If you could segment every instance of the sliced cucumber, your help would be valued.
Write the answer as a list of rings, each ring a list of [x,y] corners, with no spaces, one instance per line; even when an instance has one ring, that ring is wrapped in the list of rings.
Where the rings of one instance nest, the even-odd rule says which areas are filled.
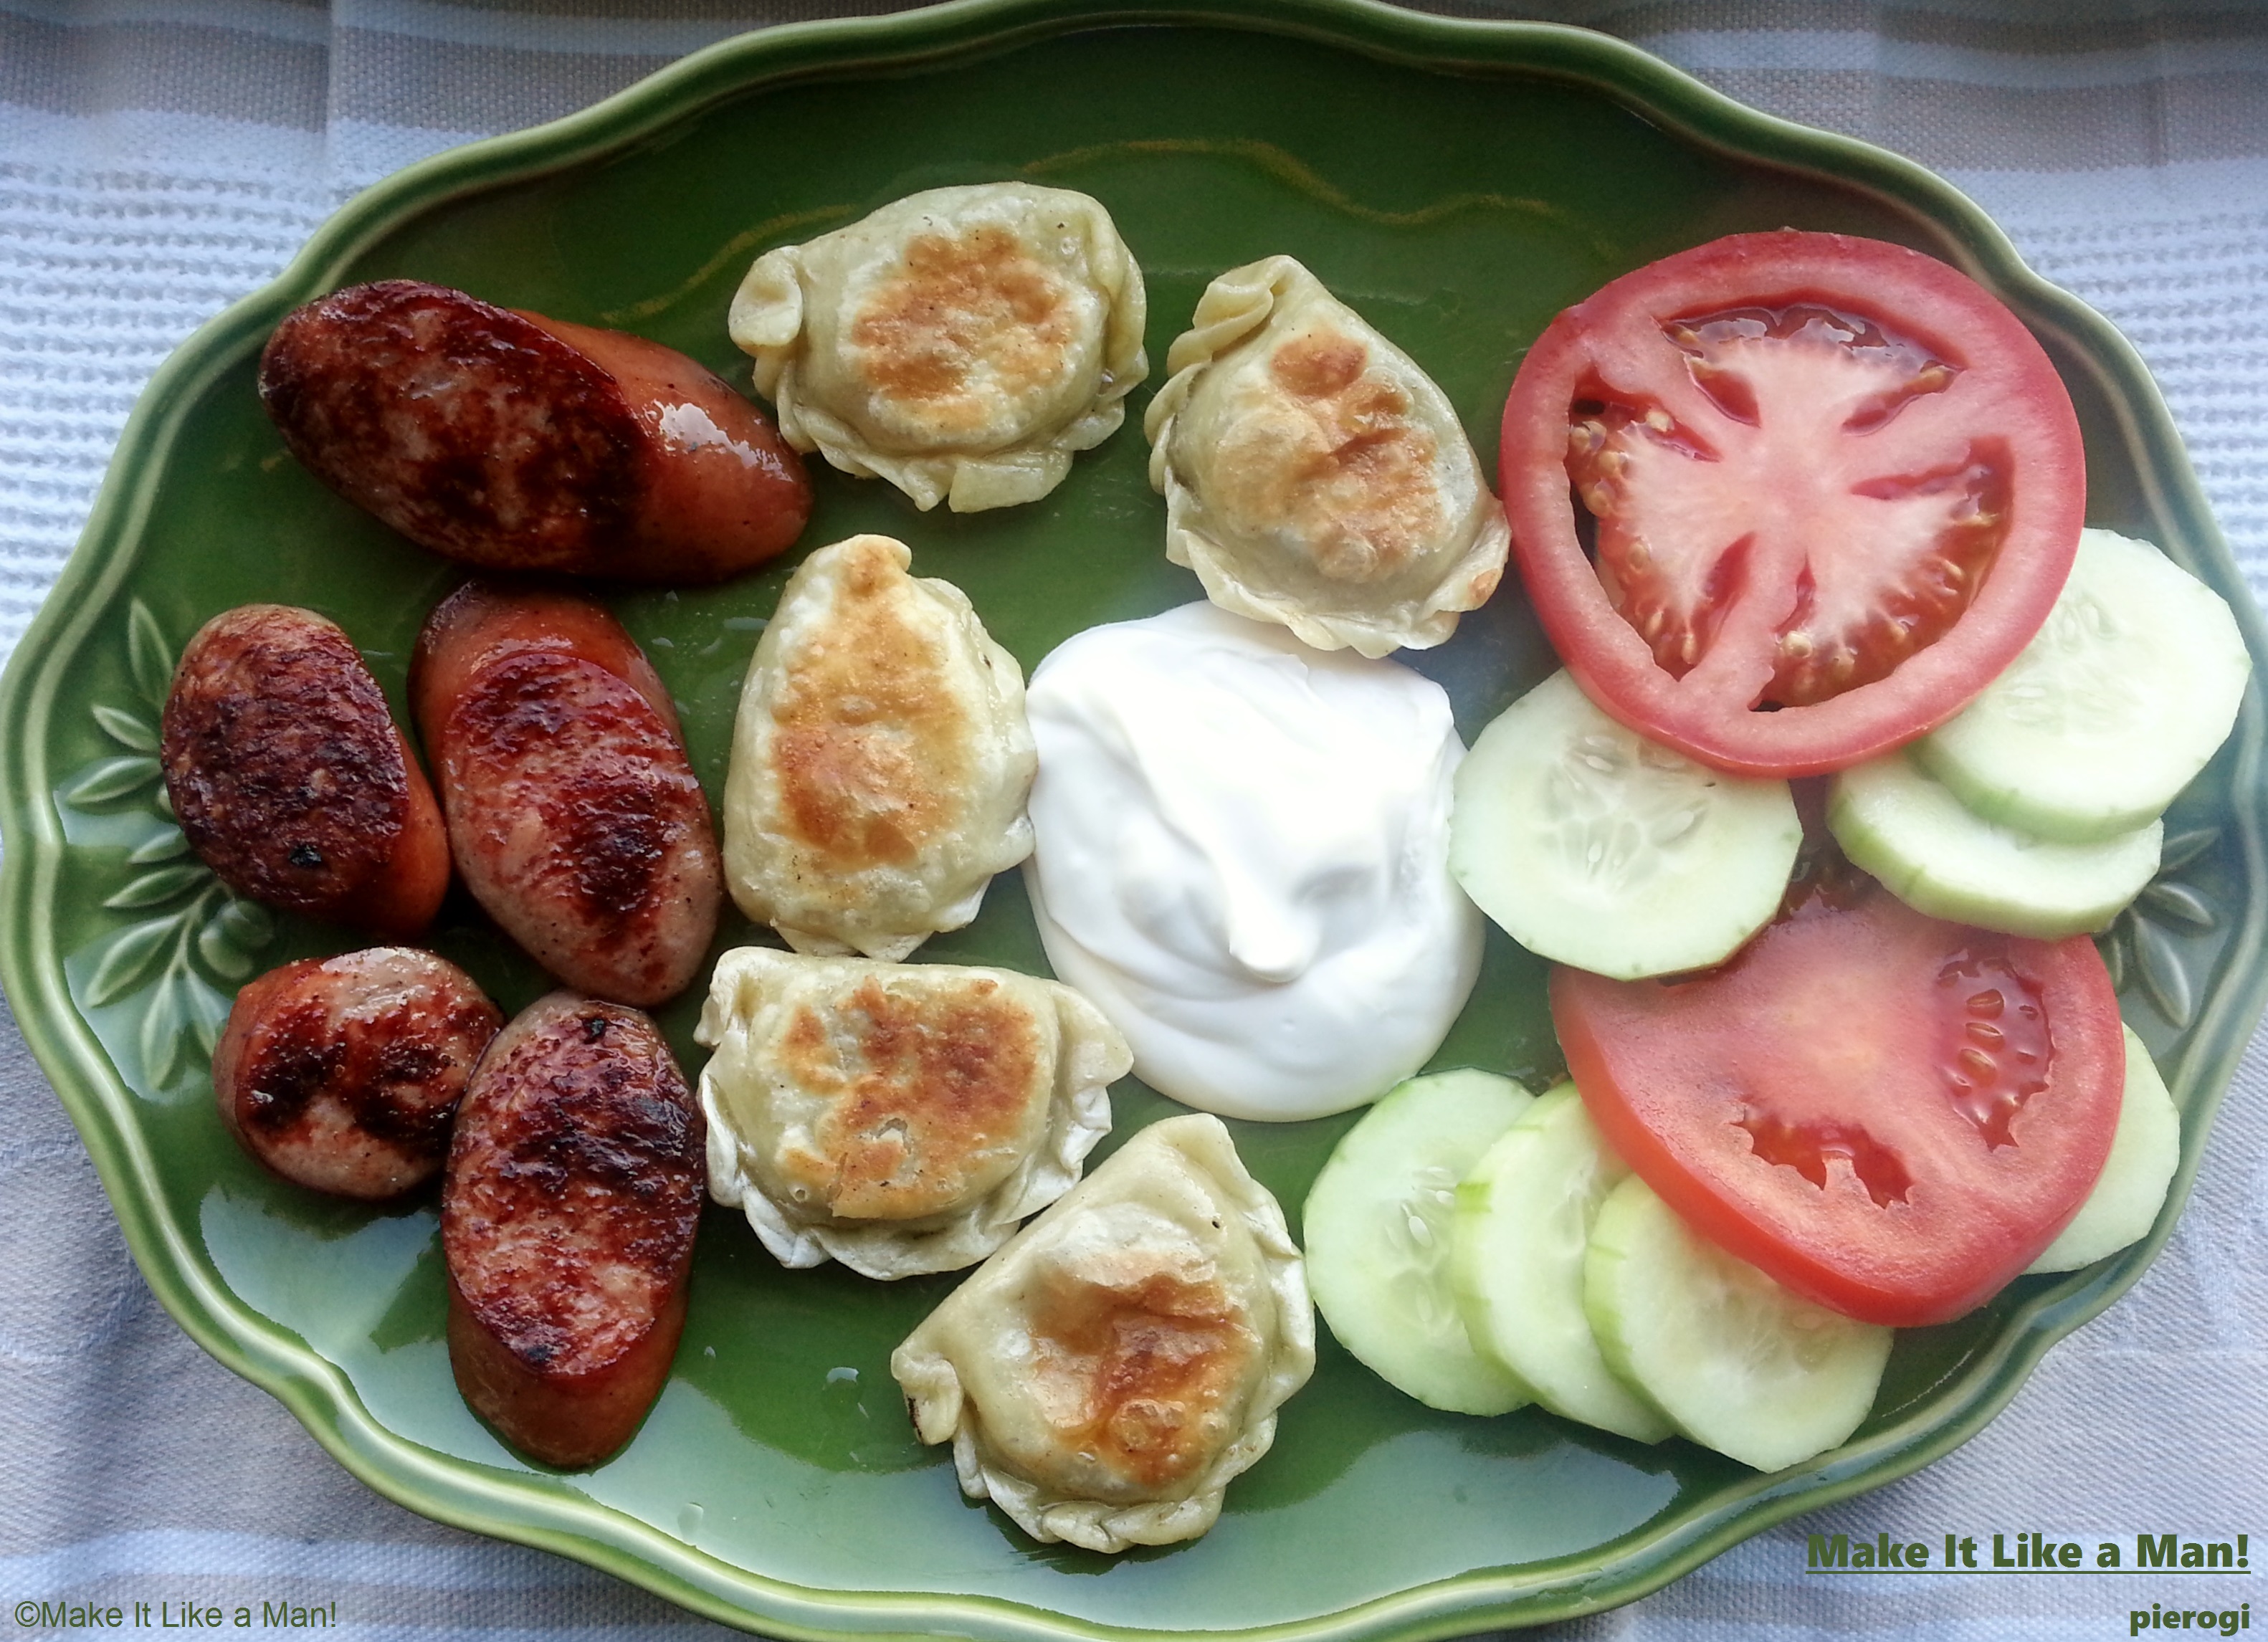
[[[1894,752],[1840,772],[1830,784],[1827,811],[1828,827],[1849,858],[1917,909],[1935,917],[2044,939],[2102,928],[2140,891],[2157,870],[2164,825],[2155,819],[2137,831],[2094,843],[2047,841],[1979,817],[1943,785],[1925,775],[1904,752]]]
[[[1614,1375],[1598,1348],[1584,1308],[1584,1262],[1593,1219],[1607,1192],[1630,1171],[1604,1145],[1571,1082],[1542,1095],[1489,1149],[1459,1187],[1450,1271],[1469,1332],[1479,1350],[1498,1359],[1533,1388],[1538,1402],[1555,1413],[1642,1441],[1658,1441],[1672,1433],[1668,1422]]]
[[[1845,1441],[1870,1409],[1889,1351],[1893,1330],[1846,1318],[1800,1299],[1759,1271],[1696,1237],[1635,1174],[1608,1195],[1596,1219],[1586,1262],[1585,1305],[1609,1366],[1662,1409],[1684,1436],[1760,1470],[1779,1470]]]
[[[2104,1169],[2075,1217],[2027,1270],[2032,1273],[2066,1271],[2089,1264],[2139,1240],[2154,1226],[2179,1162],[2181,1117],[2143,1042],[2125,1027],[2126,1071],[2117,1124]]]
[[[1623,980],[1703,967],[1723,961],[1778,909],[1800,839],[1800,826],[1786,782],[1739,779],[1701,766],[1626,729],[1594,705],[1564,670],[1521,697],[1482,732],[1456,776],[1450,868],[1472,901],[1519,942],[1544,957]]]
[[[1335,1336],[1353,1355],[1390,1383],[1430,1407],[1480,1416],[1506,1412],[1533,1400],[1529,1388],[1507,1369],[1474,1350],[1450,1287],[1448,1263],[1456,1183],[1535,1098],[1508,1078],[1459,1070],[1411,1079],[1388,1093],[1344,1137],[1313,1184],[1303,1214],[1308,1280],[1314,1303]]]
[[[2104,839],[2135,830],[2161,814],[2228,737],[2251,664],[2236,619],[2220,597],[2147,544],[2093,528],[2083,532],[2070,578],[2039,634],[1969,708],[1915,745],[1925,768],[1978,814],[2043,837],[2078,842]]]

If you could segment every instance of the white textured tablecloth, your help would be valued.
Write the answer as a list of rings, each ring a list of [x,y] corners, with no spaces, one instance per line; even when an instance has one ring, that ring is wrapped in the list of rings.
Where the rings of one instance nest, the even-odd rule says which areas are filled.
[[[123,420],[148,372],[203,320],[273,276],[315,225],[358,188],[438,148],[571,112],[696,47],[769,21],[890,6],[740,4],[738,0],[0,0],[0,657],[18,639],[70,551]],[[2034,266],[2117,322],[2154,369],[2254,593],[2268,598],[2268,7],[1982,0],[1902,4],[1779,0],[1566,4],[1440,9],[1584,23],[1628,38],[1755,106],[1894,147],[1944,174],[1992,211]],[[84,1151],[9,1019],[0,1024],[0,1634],[19,1600],[335,1602],[339,1632],[359,1638],[728,1634],[579,1565],[433,1526],[366,1491],[326,1457],[279,1404],[208,1360],[159,1309],[134,1269]],[[2186,1216],[2168,1252],[2123,1302],[2055,1348],[2009,1409],[1969,1445],[1907,1480],[1756,1538],[1651,1598],[1557,1633],[1637,1638],[1842,1636],[2020,1638],[2127,1636],[2132,1611],[2252,1603],[2253,1578],[1805,1577],[1806,1533],[1939,1542],[1945,1533],[2122,1542],[2145,1532],[2250,1542],[2257,1567],[2268,1550],[2268,1047],[2257,1039],[2213,1133]]]

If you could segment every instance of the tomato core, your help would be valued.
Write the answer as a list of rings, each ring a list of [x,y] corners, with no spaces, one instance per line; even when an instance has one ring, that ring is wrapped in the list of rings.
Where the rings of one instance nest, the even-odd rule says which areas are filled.
[[[1708,423],[1683,428],[1662,404],[1614,403],[1603,384],[1575,405],[1569,428],[1569,477],[1591,520],[1598,575],[1610,599],[1672,677],[1683,677],[1712,645],[1729,604],[1748,587],[1750,554],[1758,543],[1756,491],[1784,498],[1781,528],[1855,551],[1873,570],[1869,577],[1821,579],[1820,556],[1806,552],[1796,571],[1793,607],[1775,626],[1776,666],[1760,699],[1775,706],[1806,704],[1888,676],[1905,655],[1943,637],[1967,608],[2002,539],[2007,451],[1997,440],[1972,440],[1914,471],[1866,472],[1833,446],[1875,434],[1923,396],[1944,393],[1961,369],[1861,318],[1804,304],[1784,309],[1750,308],[1671,322],[1661,328],[1714,414]]]

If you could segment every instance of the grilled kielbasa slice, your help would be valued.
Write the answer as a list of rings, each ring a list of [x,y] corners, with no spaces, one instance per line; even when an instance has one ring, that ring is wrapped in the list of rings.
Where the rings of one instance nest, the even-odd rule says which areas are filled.
[[[277,328],[263,351],[258,384],[263,403],[293,454],[329,486],[427,549],[479,567],[685,583],[721,580],[774,556],[795,541],[809,512],[812,495],[799,460],[759,409],[691,358],[647,339],[497,307],[457,290],[412,280],[388,280],[342,290],[292,312]]]
[[[666,690],[635,643],[603,607],[570,593],[475,582],[446,599],[426,622],[411,669],[411,703],[436,772],[452,846],[467,887],[504,930],[551,973],[575,989],[638,1006],[659,1004],[685,989],[698,970],[713,935],[723,897],[720,862],[711,814],[688,758]]]
[[[459,1110],[443,1195],[442,1243],[449,1279],[447,1332],[453,1373],[467,1403],[517,1447],[546,1463],[569,1469],[595,1465],[629,1440],[666,1381],[680,1335],[705,1175],[703,1119],[668,1049],[651,1020],[637,1011],[563,991],[539,999],[494,1039]]]
[[[221,1118],[250,1154],[276,1174],[312,1189],[367,1201],[393,1199],[439,1174],[447,1155],[452,1117],[475,1065],[503,1023],[502,1014],[463,971],[430,953],[407,947],[381,947],[287,964],[260,976],[240,990],[214,1053],[213,1080]]]
[[[432,921],[450,878],[447,844],[433,793],[391,716],[383,693],[345,632],[313,611],[256,603],[216,615],[191,639],[179,664],[163,714],[160,757],[173,813],[194,850],[233,891],[273,906],[396,938],[414,935]]]

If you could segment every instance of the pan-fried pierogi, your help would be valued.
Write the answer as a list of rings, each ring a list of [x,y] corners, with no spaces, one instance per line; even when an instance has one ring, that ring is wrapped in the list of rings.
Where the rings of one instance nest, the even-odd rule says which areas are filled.
[[[711,1196],[744,1211],[761,1241],[785,1265],[803,1268],[833,1258],[869,1277],[889,1278],[970,1266],[1004,1243],[1020,1220],[1057,1198],[1079,1177],[1085,1156],[1110,1127],[1108,1086],[1130,1066],[1124,1040],[1089,1002],[1059,983],[996,968],[815,957],[748,946],[720,958],[696,1038],[716,1051],[700,1078]]]
[[[1448,400],[1412,359],[1336,298],[1299,261],[1279,254],[1219,276],[1205,290],[1188,330],[1168,350],[1169,378],[1145,412],[1152,482],[1167,499],[1167,557],[1195,571],[1211,600],[1237,614],[1284,624],[1310,645],[1375,656],[1444,643],[1462,612],[1482,605],[1498,585],[1510,545],[1509,527]]]
[[[1193,1114],[1146,1127],[966,1280],[892,1355],[924,1442],[953,1441],[957,1475],[968,1497],[992,1499],[1033,1537],[1107,1552],[1197,1537],[1217,1521],[1226,1484],[1271,1447],[1278,1410],[1312,1374],[1315,1332],[1302,1260],[1273,1197],[1248,1174],[1219,1119]]]
[[[943,498],[957,512],[1029,502],[1049,494],[1067,475],[1071,454],[1097,445],[1121,424],[1125,394],[1147,374],[1142,275],[1103,206],[1083,194],[1016,182],[934,188],[896,202],[841,230],[760,256],[736,293],[727,320],[733,340],[755,358],[755,387],[776,405],[780,430],[792,444],[854,475],[885,477],[926,511]]]
[[[815,552],[792,578],[755,653],[738,708],[725,799],[724,853],[727,886],[743,913],[774,926],[797,951],[902,960],[932,932],[961,927],[975,917],[991,875],[1020,862],[1031,849],[1026,803],[1035,765],[1019,665],[985,631],[965,595],[947,582],[909,575],[910,551],[887,536],[859,535]]]

